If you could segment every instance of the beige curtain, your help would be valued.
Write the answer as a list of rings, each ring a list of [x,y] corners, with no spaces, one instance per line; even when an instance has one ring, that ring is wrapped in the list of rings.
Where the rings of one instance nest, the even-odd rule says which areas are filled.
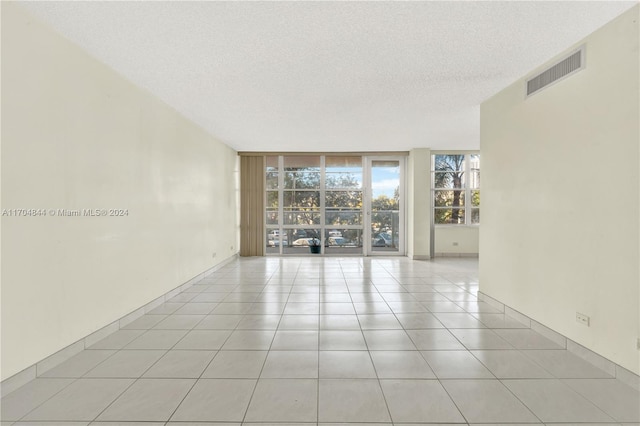
[[[264,198],[265,192],[264,185],[265,173],[263,156],[241,156],[241,166],[240,170],[241,186],[241,191],[240,195],[241,201],[240,238],[240,256],[264,256],[265,252],[264,245]]]

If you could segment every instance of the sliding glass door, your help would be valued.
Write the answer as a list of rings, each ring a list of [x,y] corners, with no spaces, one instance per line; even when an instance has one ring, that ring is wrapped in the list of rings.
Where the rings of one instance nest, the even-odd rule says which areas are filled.
[[[366,222],[368,249],[368,254],[404,254],[404,222],[403,195],[404,191],[403,178],[404,158],[369,158],[367,167],[369,188],[369,196],[367,200]]]

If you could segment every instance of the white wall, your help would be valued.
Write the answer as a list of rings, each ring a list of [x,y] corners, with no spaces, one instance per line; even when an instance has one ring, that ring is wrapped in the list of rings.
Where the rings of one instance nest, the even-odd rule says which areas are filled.
[[[524,100],[524,80],[518,81],[484,103],[481,108],[482,201],[482,230],[480,238],[480,287],[481,291],[611,360],[636,373],[640,373],[640,356],[635,344],[640,334],[639,273],[639,140],[639,10],[637,6],[586,38],[586,69]],[[591,327],[576,322],[576,311],[591,316]]]
[[[449,226],[436,226],[434,231],[435,237],[435,252],[436,256],[441,255],[477,255],[479,252],[479,226],[469,226],[451,225]]]
[[[12,375],[141,306],[238,252],[237,183],[238,165],[236,153],[144,91],[135,86],[35,20],[15,4],[3,2],[2,11],[2,209],[128,209],[126,217],[2,217],[2,380]]]

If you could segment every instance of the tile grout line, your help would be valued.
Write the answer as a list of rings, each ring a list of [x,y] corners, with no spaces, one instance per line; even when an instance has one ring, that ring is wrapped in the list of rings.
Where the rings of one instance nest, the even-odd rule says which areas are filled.
[[[323,294],[321,290],[321,283],[319,281],[319,295],[318,318],[318,335],[317,342],[318,346],[317,353],[318,364],[317,369],[316,392],[316,424],[320,423],[320,383],[321,377],[320,373],[321,357],[321,328],[322,311],[320,305],[322,302],[320,299],[320,295]],[[340,264],[339,260],[338,262],[339,266]],[[340,265],[340,271],[342,268]]]
[[[156,364],[173,348],[181,341],[184,339],[189,332],[187,331],[184,336],[177,341],[171,348],[167,349],[163,355],[155,362],[144,371],[138,378],[134,378],[131,384],[105,407],[105,408],[98,413],[98,415],[89,423],[93,423],[103,414],[120,398],[144,376],[144,374]],[[174,411],[175,412],[184,399],[195,385],[198,382],[195,379],[194,382]],[[143,333],[135,339],[130,342],[122,347],[118,352],[125,350],[125,347],[132,343],[139,338],[145,334],[150,330],[148,330],[144,333]],[[171,417],[174,414],[172,413],[167,420],[168,421]],[[199,324],[202,320],[197,323]],[[192,329],[196,328],[194,326]],[[167,303],[166,301],[163,303]]]
[[[225,343],[226,343],[233,333],[233,331],[231,331],[225,340],[216,351],[216,352],[209,362],[207,364],[200,374],[198,378],[195,379],[193,384],[185,394],[176,407],[169,416],[166,421],[167,424],[178,410],[182,404],[195,387],[202,377],[207,369],[211,364],[220,352]],[[189,333],[187,333],[173,346],[171,350],[181,342]],[[196,327],[202,323],[206,317],[201,320],[191,329],[192,331],[196,329]],[[224,301],[219,301],[216,305],[212,311]],[[231,294],[231,292],[228,293]]]
[[[477,349],[470,349],[463,345],[462,345],[464,349],[460,350],[469,353],[471,353],[472,357],[481,365],[489,371],[492,377],[488,377],[484,379],[465,379],[468,380],[482,380],[499,382],[502,386],[507,388],[510,394],[521,404],[537,419],[541,421],[539,417],[525,404],[505,384],[513,380],[518,380],[516,376],[512,379],[508,378],[500,378],[483,363],[472,351],[494,351],[498,352],[505,351],[513,351],[521,354],[528,361],[540,368],[552,376],[548,378],[539,378],[533,377],[526,379],[519,379],[522,380],[543,380],[560,382],[564,387],[571,390],[581,397],[581,399],[588,401],[593,407],[607,416],[607,418],[611,418],[608,413],[599,407],[595,402],[578,392],[573,390],[573,388],[567,384],[567,380],[550,373],[544,366],[534,359],[523,353],[523,350],[516,347],[509,349],[504,349],[494,348],[484,349],[481,347]],[[108,357],[94,365],[88,370],[84,372],[82,376],[74,378],[72,377],[69,383],[51,396],[39,405],[20,418],[22,419],[35,410],[61,393],[68,388],[82,379],[86,378],[84,376],[106,362],[114,356],[127,350],[124,348],[136,340],[140,338],[146,333],[156,328],[154,328],[159,322],[142,331],[142,333],[129,342],[114,350]],[[351,288],[346,283],[346,276],[345,267],[347,266],[340,263],[340,269],[343,279],[345,282],[346,292],[351,300],[351,305],[354,309],[354,316],[360,329],[361,334],[365,344],[365,348],[369,356],[370,361],[374,370],[376,379],[380,388],[387,407],[387,412],[391,415],[389,407],[384,390],[382,390],[382,380],[379,375],[376,366],[373,361],[371,350],[367,341],[364,337],[364,331],[360,316],[355,310],[355,303],[352,297]],[[291,295],[294,294],[295,286],[295,277],[293,283],[284,294],[287,294],[287,300],[282,308],[275,308],[277,309],[281,309],[279,318],[268,349],[259,374],[254,387],[245,411],[243,422],[246,421],[246,417],[250,405],[256,391],[258,382],[264,370],[268,356],[272,351],[274,341],[282,323],[285,309],[287,304],[291,301]],[[317,329],[318,331],[317,341],[318,347],[316,352],[318,357],[317,376],[318,383],[316,387],[317,396],[316,401],[317,406],[316,411],[316,424],[318,424],[320,420],[320,397],[319,393],[320,385],[320,360],[321,348],[320,344],[321,326],[322,311],[321,309],[323,301],[319,298],[324,294],[330,294],[321,292],[322,288],[327,288],[326,283],[321,283],[319,279],[318,286],[318,314],[314,315],[318,321]],[[230,331],[229,335],[225,339],[219,346],[218,350],[209,361],[200,374],[198,378],[188,377],[184,379],[195,379],[189,390],[184,395],[166,422],[168,423],[180,407],[202,377],[207,369],[216,358],[222,350],[222,348],[226,343],[234,332],[241,329],[238,328],[244,319],[253,314],[252,312],[248,311],[241,315],[240,319]],[[186,329],[186,333],[169,349],[159,349],[165,351],[161,356],[141,373],[137,378],[133,377],[133,382],[112,401],[92,422],[96,422],[96,420],[109,407],[116,401],[121,398],[123,394],[127,392],[139,380],[151,369],[159,363],[170,351],[174,350],[179,343],[183,341],[190,332],[195,330],[197,324],[201,324],[207,316],[211,315],[204,314],[202,318],[194,326],[189,329]],[[449,300],[453,305],[460,306],[463,310],[465,315],[469,315],[483,325],[482,329],[489,330],[496,334],[500,330],[504,330],[500,327],[493,328],[486,325],[478,316],[479,312],[471,312],[456,303],[438,290],[434,290],[434,294],[443,295],[444,298]],[[405,314],[405,312],[397,312],[393,310],[386,299],[383,296],[382,299],[390,310],[394,317],[399,323],[401,330],[408,334],[404,325],[399,321],[398,316],[400,314]],[[237,293],[238,297],[242,298],[241,294],[242,292],[238,290],[240,288],[240,284],[236,284],[235,288],[226,292],[227,296]],[[266,284],[261,285],[262,290],[260,292],[261,296],[267,294],[269,280],[273,277],[274,273],[272,273],[270,278],[266,279]],[[469,292],[462,287],[455,283],[468,278],[463,278],[461,274],[459,279],[450,278],[452,283],[464,292]],[[371,275],[366,271],[371,269],[370,264],[363,266],[360,271],[360,275]],[[440,386],[444,388],[443,383],[448,383],[454,380],[447,380],[436,376],[436,379],[440,385]],[[246,285],[254,285],[259,283],[254,279],[256,278],[249,277]],[[178,308],[178,310],[198,302],[194,302],[193,299],[191,301],[182,303],[182,307]],[[417,346],[416,348],[417,352],[421,354],[426,365],[430,366],[429,362],[425,359],[423,350],[417,350]],[[459,413],[462,414],[456,403],[448,392],[446,393],[449,399],[451,399]],[[372,286],[376,289],[374,294],[381,296],[380,289],[371,281]],[[399,283],[401,282],[401,278],[389,272],[392,278]],[[198,294],[203,294],[204,290],[199,292],[195,291],[189,292],[194,294],[193,298],[196,298]],[[450,328],[442,324],[444,329],[452,334],[450,330],[459,330],[455,328]],[[230,300],[227,302],[217,302],[216,306],[226,303],[241,303]],[[232,278],[233,272],[226,272],[230,283]],[[380,262],[382,267],[387,266],[384,270],[389,271],[388,266],[384,262]],[[531,348],[532,356],[535,349],[543,351],[546,349],[542,348]],[[397,290],[395,291],[388,291],[388,293],[406,293],[403,291]],[[418,377],[412,377],[406,380],[424,380]],[[562,351],[567,352],[566,348],[553,349],[558,352]],[[427,307],[425,314],[434,315]],[[255,306],[258,302],[257,300],[253,300],[250,305]],[[177,314],[175,310],[172,314],[166,316],[167,318],[173,315],[183,315],[181,314]],[[417,294],[410,291],[406,291],[407,294],[413,295]],[[299,263],[296,275],[300,270],[301,266]],[[453,336],[458,342],[462,341],[454,335]],[[264,305],[270,312],[271,308],[267,305]],[[374,312],[372,315],[385,315],[382,313],[378,314]],[[402,271],[396,271],[396,274],[402,274]],[[320,268],[320,276],[322,276],[322,268]],[[404,288],[402,284],[397,284],[402,288]],[[245,292],[246,293],[256,293],[252,291]],[[402,305],[398,304],[399,308],[402,309]],[[437,322],[441,323],[439,319],[436,317]],[[359,422],[350,422],[355,425]],[[304,290],[304,287],[300,288],[297,290]],[[246,330],[254,330],[254,328],[249,328]],[[255,328],[255,330],[264,330],[259,328]],[[349,329],[348,328],[344,328],[343,332]],[[247,289],[253,291],[253,287]],[[406,312],[406,314],[412,314],[412,312]],[[585,381],[590,378],[584,377]],[[265,312],[264,315],[269,314],[269,312]],[[505,327],[504,329],[510,329],[510,327]],[[378,262],[377,259],[372,262]],[[240,278],[235,278],[236,280],[240,280]],[[247,298],[252,296],[243,296]],[[293,351],[295,349],[291,349],[289,352]],[[460,380],[465,380],[464,378],[460,378]],[[339,329],[343,329],[342,325]],[[151,351],[155,349],[147,349]],[[162,377],[158,377],[158,379],[162,379]],[[281,377],[273,377],[277,379]],[[300,284],[305,285],[305,282]],[[615,380],[615,377],[610,378]],[[357,378],[352,379],[357,381]],[[462,304],[467,303],[463,301]],[[467,330],[465,328],[460,330]],[[503,336],[497,335],[501,338]],[[317,266],[315,263],[313,266]],[[241,268],[235,268],[238,270]],[[302,295],[304,292],[300,292]],[[193,315],[197,315],[195,312]],[[505,314],[503,313],[503,319]],[[157,330],[163,330],[162,328]],[[413,339],[409,339],[413,342]],[[463,414],[463,418],[466,419]],[[198,283],[193,284],[197,285]]]
[[[90,372],[124,349],[128,344],[145,334],[144,332],[120,348],[115,349],[113,354],[103,360],[87,371],[80,377],[70,378],[73,379],[67,386],[65,386],[38,405],[26,413],[19,419],[15,422],[18,422],[40,407],[66,389],[83,379],[91,379],[84,376]],[[128,386],[120,393],[116,397],[104,410],[100,411],[94,419],[89,421],[89,423],[95,422],[95,421],[100,415],[129,389],[138,379],[134,378],[131,384]],[[83,350],[91,350],[85,347]],[[90,378],[93,379],[102,379],[100,378]],[[42,377],[42,379],[47,379],[46,377]],[[103,350],[109,350],[108,348]]]
[[[188,396],[199,382],[204,374],[211,364],[222,350],[222,349],[233,333],[237,328],[242,320],[240,320],[236,326],[227,337],[210,361],[207,364],[200,374],[198,378],[196,378],[193,384],[190,389],[186,392],[184,396],[181,400],[168,418],[165,424],[169,423],[180,407],[184,402]],[[239,285],[234,288],[235,290]],[[224,303],[223,301],[219,303]]]
[[[260,380],[264,370],[264,368],[269,357],[273,343],[277,334],[277,327],[272,337],[269,347],[266,351],[267,352],[254,386],[248,401],[246,409],[244,411],[243,417],[240,423],[243,424],[246,422],[246,417],[248,413]],[[287,301],[284,306],[279,323],[282,319],[282,315],[284,315],[284,310],[286,310],[286,306],[293,290],[300,266],[298,265],[293,281],[293,284],[287,295]]]
[[[74,378],[71,382],[53,394],[41,403],[39,404],[35,407],[27,412],[22,416],[18,419],[13,422],[17,423],[24,419],[27,416],[42,406],[47,402],[78,381],[81,378]]]
[[[144,375],[150,369],[163,357],[184,339],[189,332],[187,331],[184,336],[177,341],[171,348],[165,350],[165,354],[161,357],[144,371],[138,378],[133,378],[133,382],[125,389],[102,410],[98,414],[90,423],[93,423],[119,399],[125,393],[139,381]],[[167,423],[183,401],[196,384],[199,379],[195,379],[193,384],[182,399],[176,408],[166,421]],[[147,332],[152,329],[147,329],[146,331],[136,338],[119,349],[116,353],[127,349],[124,348],[134,341],[143,336]],[[191,302],[184,302],[183,306],[185,305]],[[194,330],[197,325],[196,325],[190,330]],[[167,315],[169,316],[173,315],[175,312],[174,313]],[[215,354],[214,356],[210,362],[215,358]],[[198,324],[204,320],[203,318]],[[166,300],[163,304],[168,302]],[[146,349],[149,350],[154,350],[152,349]],[[204,369],[202,374],[204,373]]]
[[[362,329],[362,325],[359,317],[356,310],[356,318],[360,327],[360,331],[366,346],[368,355],[376,376],[376,381],[382,395],[387,413],[390,422],[393,423],[393,419],[387,398],[385,394],[373,359],[369,345],[364,335],[364,330]],[[375,288],[379,296],[379,292],[372,280],[371,283]],[[349,294],[351,294],[349,289],[348,288]],[[355,304],[354,309],[355,311]]]

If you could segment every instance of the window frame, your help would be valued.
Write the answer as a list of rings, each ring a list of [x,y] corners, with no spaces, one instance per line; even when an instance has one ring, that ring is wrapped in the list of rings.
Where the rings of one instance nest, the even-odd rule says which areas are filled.
[[[481,193],[481,187],[479,178],[481,167],[477,167],[478,175],[478,183],[477,187],[471,187],[474,180],[472,176],[471,157],[476,156],[480,157],[480,151],[471,150],[469,151],[431,151],[431,198],[430,202],[431,206],[430,210],[431,220],[435,227],[480,227],[480,219],[477,223],[473,223],[473,212],[476,211],[479,213],[481,208],[481,203],[477,206],[473,206],[473,192]],[[463,155],[464,159],[463,182],[462,188],[435,188],[436,181],[435,177],[436,173],[443,173],[436,170],[436,157],[443,155]],[[436,210],[444,210],[451,209],[451,207],[439,206],[437,208],[435,199],[437,191],[461,191],[464,195],[463,202],[458,208],[464,211],[464,223],[435,223]]]
[[[285,157],[296,157],[305,155],[294,154],[272,154],[264,157],[276,157],[278,161],[278,188],[264,188],[265,194],[270,191],[278,192],[278,224],[267,224],[267,217],[268,212],[266,204],[267,195],[265,198],[264,218],[265,240],[264,246],[268,244],[268,234],[272,231],[278,231],[280,241],[278,245],[278,251],[279,255],[296,255],[289,253],[285,253],[283,240],[288,230],[315,230],[320,235],[321,245],[321,253],[325,254],[326,247],[324,241],[330,231],[335,228],[351,230],[359,230],[364,236],[364,184],[363,177],[365,164],[363,155],[354,155],[362,165],[360,172],[360,187],[344,187],[326,188],[326,157],[340,156],[343,154],[306,154],[314,157],[319,156],[319,187],[304,189],[285,188],[285,176],[288,172],[285,167]],[[320,220],[319,224],[285,224],[285,215],[287,211],[284,206],[284,193],[289,192],[294,193],[295,191],[318,192],[319,196],[319,204],[315,212],[319,214]],[[361,201],[360,209],[351,209],[346,212],[360,213],[360,224],[341,224],[335,225],[326,223],[327,217],[326,198],[327,192],[359,192]],[[339,210],[329,210],[329,212],[339,212]],[[266,253],[270,255],[277,255],[273,253]],[[288,240],[288,244],[293,242]]]

